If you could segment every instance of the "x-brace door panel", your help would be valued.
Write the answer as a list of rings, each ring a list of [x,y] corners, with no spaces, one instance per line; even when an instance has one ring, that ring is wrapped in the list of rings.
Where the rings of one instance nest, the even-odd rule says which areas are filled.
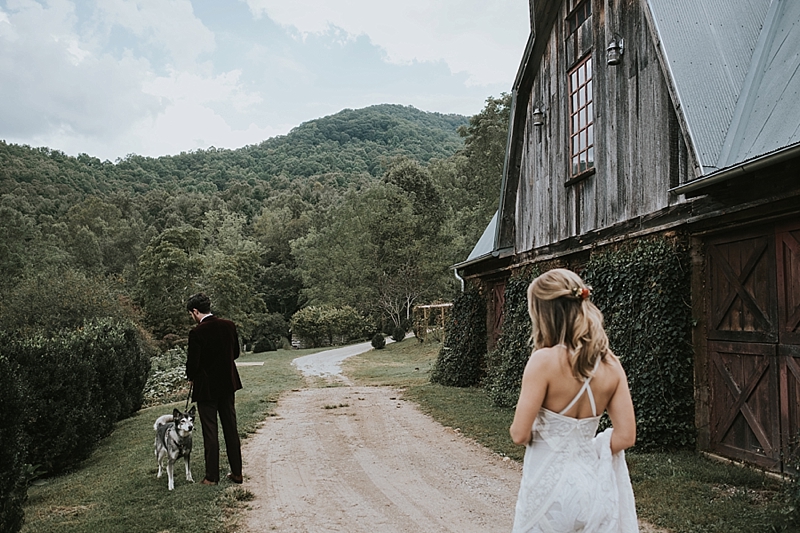
[[[711,442],[712,448],[728,456],[750,461],[772,469],[779,469],[781,443],[779,427],[780,421],[778,394],[779,362],[776,352],[776,346],[771,344],[710,342],[709,347],[711,364],[711,401],[712,413]]]
[[[777,342],[777,310],[774,299],[775,289],[775,260],[774,235],[761,233],[741,236],[734,239],[711,241],[706,244],[707,257],[709,309],[709,339],[754,342]]]

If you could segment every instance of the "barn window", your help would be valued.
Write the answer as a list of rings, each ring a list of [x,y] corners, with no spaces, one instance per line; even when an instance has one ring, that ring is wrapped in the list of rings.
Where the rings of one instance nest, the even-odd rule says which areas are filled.
[[[591,53],[568,72],[570,104],[570,177],[573,178],[594,168],[594,149],[593,145],[594,137],[593,74]]]
[[[569,5],[569,14],[566,20],[567,24],[567,35],[571,35],[576,32],[583,22],[590,18],[591,14],[591,2],[587,0],[586,1],[576,0],[570,0]]]

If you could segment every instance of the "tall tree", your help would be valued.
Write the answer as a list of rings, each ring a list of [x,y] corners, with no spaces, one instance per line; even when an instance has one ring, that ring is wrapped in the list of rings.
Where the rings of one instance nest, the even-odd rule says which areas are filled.
[[[498,208],[511,108],[511,95],[503,93],[499,98],[489,97],[484,108],[469,119],[469,125],[459,127],[458,133],[464,138],[465,146],[461,152],[445,160],[434,161],[429,168],[439,186],[448,192],[445,200],[452,215],[452,223],[458,234],[464,236],[460,259],[464,258],[477,241]]]
[[[307,237],[294,241],[292,248],[304,277],[310,302],[314,304],[351,305],[367,313],[388,318],[398,327],[410,316],[411,307],[420,300],[435,298],[447,294],[448,280],[447,267],[452,260],[443,226],[435,223],[439,211],[439,196],[425,171],[401,163],[394,172],[390,169],[382,182],[360,193],[353,192],[347,195],[342,205],[332,213],[330,224],[312,231]],[[406,189],[395,184],[400,182]]]

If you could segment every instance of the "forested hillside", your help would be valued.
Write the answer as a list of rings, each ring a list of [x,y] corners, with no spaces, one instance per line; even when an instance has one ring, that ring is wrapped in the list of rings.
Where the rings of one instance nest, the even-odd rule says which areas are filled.
[[[0,143],[0,324],[4,329],[55,332],[95,317],[126,316],[142,323],[155,339],[173,343],[183,337],[190,325],[181,306],[189,294],[203,289],[211,295],[219,312],[239,322],[245,340],[286,335],[291,316],[304,305],[350,305],[376,327],[401,321],[415,304],[452,295],[452,275],[446,267],[465,256],[496,208],[508,111],[506,98],[488,99],[486,108],[473,118],[424,112],[410,107],[387,105],[345,111],[299,125],[288,134],[236,150],[211,149],[156,158],[131,155],[111,163],[83,154],[74,158],[55,150]]]
[[[54,150],[0,143],[0,411],[6,414],[0,427],[0,521],[16,532],[21,525],[28,483],[39,474],[53,475],[75,466],[123,419],[142,407],[147,392],[179,389],[183,381],[183,351],[191,321],[184,307],[187,297],[202,290],[210,295],[215,313],[235,320],[242,342],[263,352],[287,341],[291,329],[311,345],[406,328],[413,305],[452,297],[458,288],[448,266],[466,256],[497,207],[510,100],[505,97],[488,99],[485,109],[471,118],[425,113],[412,108],[386,105],[346,111],[300,125],[288,134],[237,150],[211,149],[158,158],[131,155],[111,163],[84,154],[74,158]]]

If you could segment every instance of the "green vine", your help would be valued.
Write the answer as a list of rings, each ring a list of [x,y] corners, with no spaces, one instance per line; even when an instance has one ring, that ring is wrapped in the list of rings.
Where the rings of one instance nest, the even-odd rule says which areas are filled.
[[[485,375],[485,361],[487,336],[486,329],[486,302],[477,290],[473,288],[461,294],[454,301],[452,311],[447,319],[445,339],[431,373],[431,382],[449,386],[466,387],[478,385]]]
[[[614,251],[593,254],[581,274],[587,284],[594,287],[592,299],[604,314],[606,330],[612,349],[622,362],[627,374],[637,418],[637,448],[646,450],[689,448],[695,445],[694,408],[693,351],[691,341],[690,271],[688,249],[684,243],[676,239],[657,238],[641,241]]]
[[[686,245],[680,239],[659,237],[628,244],[617,249],[593,253],[580,273],[588,285],[593,286],[592,299],[604,314],[606,331],[613,351],[620,358],[627,373],[637,417],[638,450],[692,448],[695,442],[693,386],[693,352],[691,342],[691,324],[689,255]],[[496,350],[488,356],[488,375],[484,385],[495,405],[509,407],[516,405],[524,367],[530,354],[530,321],[527,311],[527,285],[540,271],[535,271],[511,278],[506,284],[502,332]]]

